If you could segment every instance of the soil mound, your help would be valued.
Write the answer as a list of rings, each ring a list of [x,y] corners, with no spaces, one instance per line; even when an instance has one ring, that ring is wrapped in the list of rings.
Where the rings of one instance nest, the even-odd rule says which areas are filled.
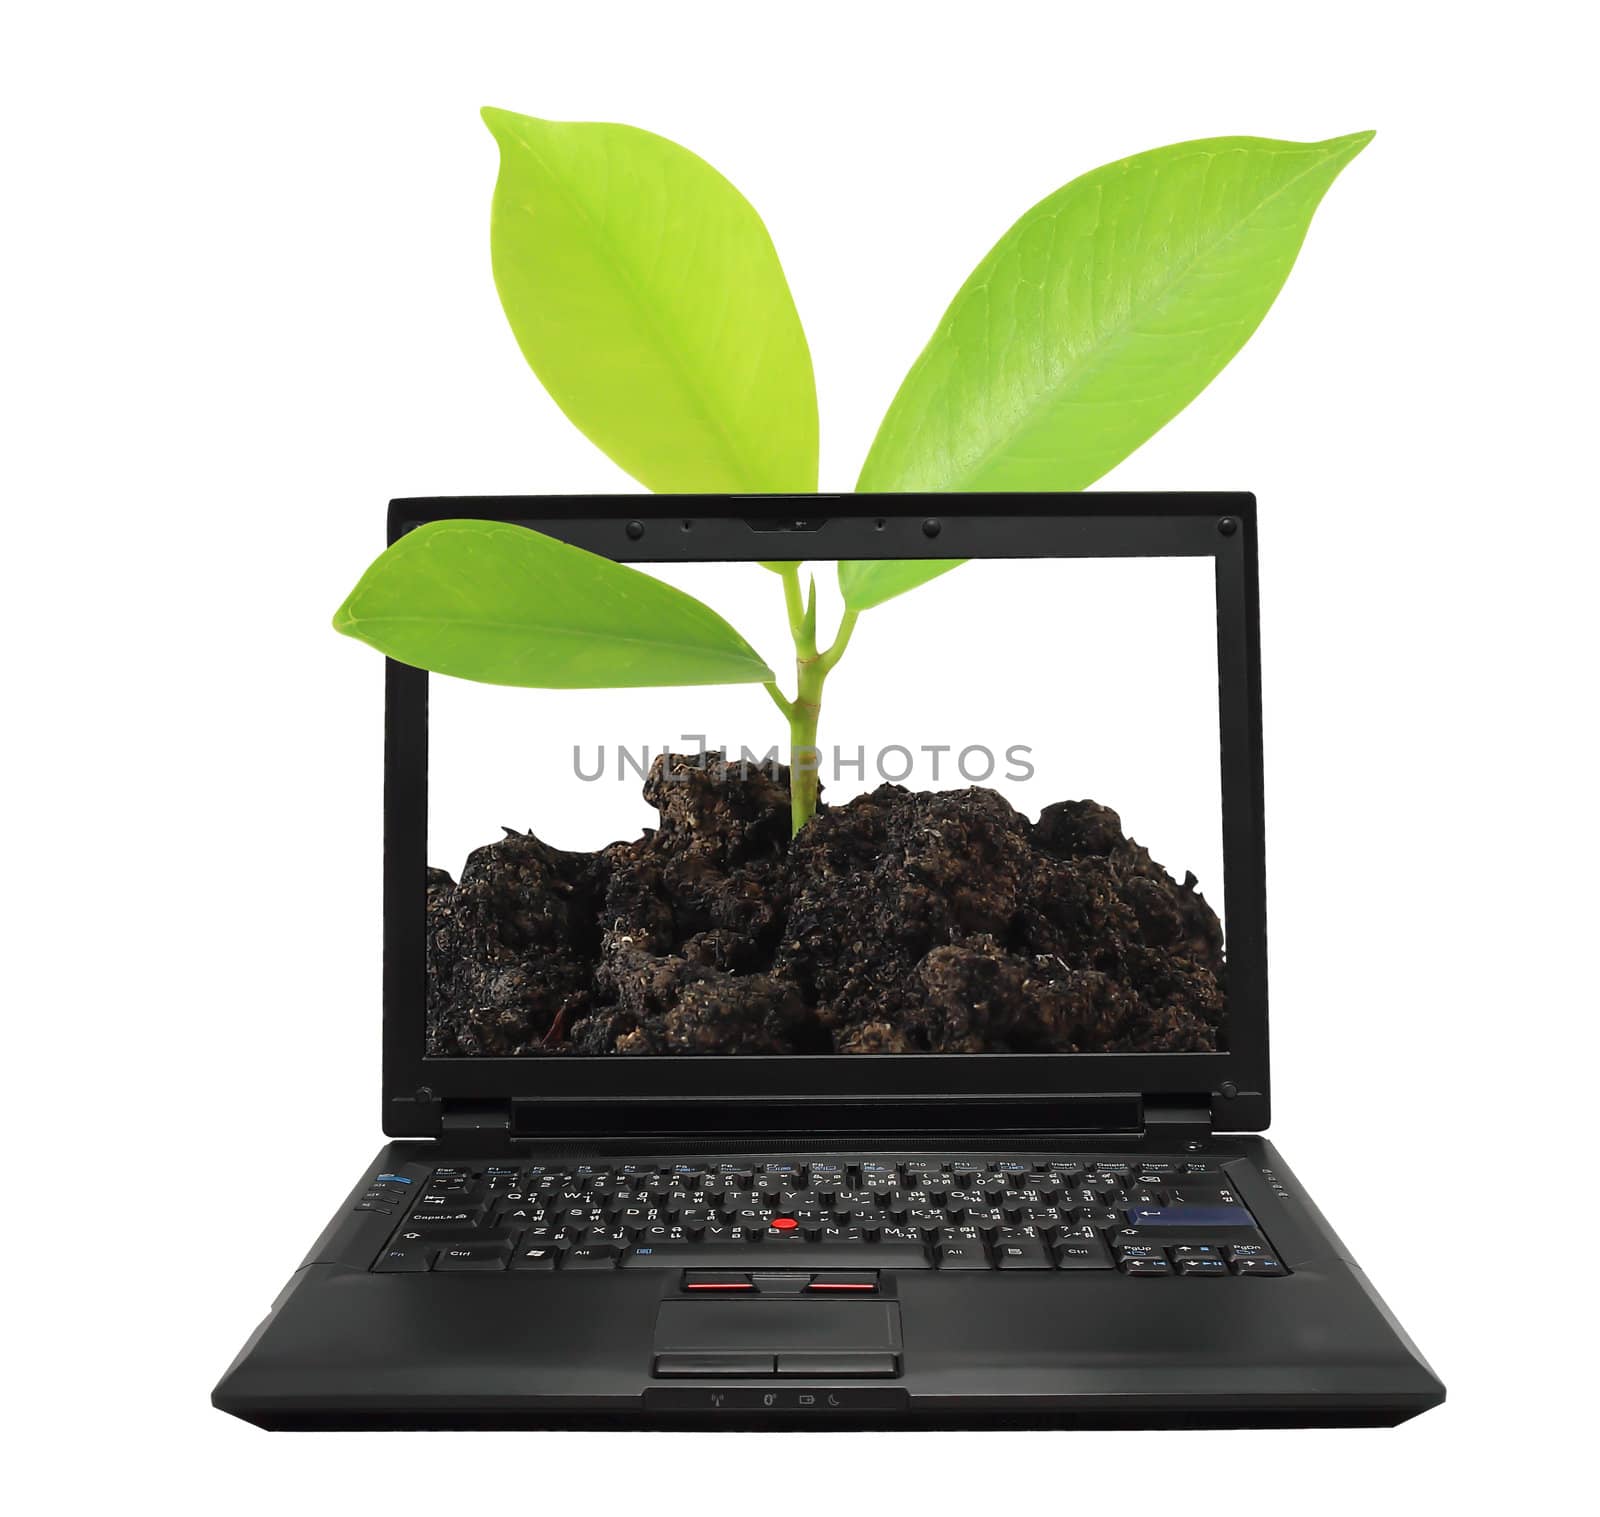
[[[675,755],[656,761],[643,789],[661,825],[594,854],[565,853],[517,831],[471,853],[458,884],[438,869],[428,877],[428,1046],[431,1056],[563,1054],[735,1054],[1215,1051],[1225,1013],[1222,926],[1188,874],[1180,884],[1123,832],[1117,813],[1092,801],[1059,801],[1032,823],[988,788],[916,793],[888,783],[839,807],[824,807],[791,844],[786,770],[708,768],[698,759]]]

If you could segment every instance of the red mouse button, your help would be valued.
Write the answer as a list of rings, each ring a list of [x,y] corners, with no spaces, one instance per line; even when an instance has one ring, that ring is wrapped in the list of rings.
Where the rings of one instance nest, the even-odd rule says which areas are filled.
[[[875,1292],[878,1288],[878,1277],[875,1271],[818,1273],[811,1278],[808,1290],[814,1292]]]

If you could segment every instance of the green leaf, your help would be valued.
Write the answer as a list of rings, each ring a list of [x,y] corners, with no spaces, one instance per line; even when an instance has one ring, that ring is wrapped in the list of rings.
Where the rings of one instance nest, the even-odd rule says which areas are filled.
[[[693,597],[642,572],[520,526],[471,520],[449,520],[421,525],[397,541],[371,565],[334,617],[334,629],[366,642],[395,660],[434,672],[494,684],[547,688],[595,688],[771,682],[775,677],[759,656],[721,616]]]
[[[485,107],[483,116],[502,154],[490,221],[494,277],[507,318],[527,362],[568,417],[622,468],[652,490],[667,492],[812,492],[817,488],[818,419],[811,357],[778,256],[759,216],[738,190],[700,158],[662,137],[622,125],[552,122]]]
[[[891,404],[860,474],[858,491],[1072,491],[1086,488],[1134,451],[1201,392],[1249,338],[1286,279],[1320,199],[1340,171],[1374,135],[1367,132],[1311,144],[1242,137],[1209,139],[1160,148],[1092,171],[1039,202],[1004,235],[961,288]],[[918,564],[866,564],[839,571],[847,600],[870,606],[947,570],[949,560]]]
[[[838,566],[838,582],[846,607],[854,612],[869,609],[961,565],[965,560],[929,560],[841,561]]]

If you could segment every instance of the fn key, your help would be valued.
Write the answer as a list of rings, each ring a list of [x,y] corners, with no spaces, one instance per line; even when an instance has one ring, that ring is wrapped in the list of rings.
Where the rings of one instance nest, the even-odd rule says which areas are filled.
[[[428,1272],[436,1247],[411,1244],[392,1247],[381,1253],[373,1266],[374,1272]]]

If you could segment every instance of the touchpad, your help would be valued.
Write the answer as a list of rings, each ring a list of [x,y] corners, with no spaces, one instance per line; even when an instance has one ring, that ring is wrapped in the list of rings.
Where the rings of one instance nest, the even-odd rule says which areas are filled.
[[[665,1301],[659,1309],[655,1333],[655,1369],[658,1376],[758,1375],[877,1376],[897,1374],[901,1340],[898,1302],[891,1301],[778,1300],[747,1298],[722,1301]]]

